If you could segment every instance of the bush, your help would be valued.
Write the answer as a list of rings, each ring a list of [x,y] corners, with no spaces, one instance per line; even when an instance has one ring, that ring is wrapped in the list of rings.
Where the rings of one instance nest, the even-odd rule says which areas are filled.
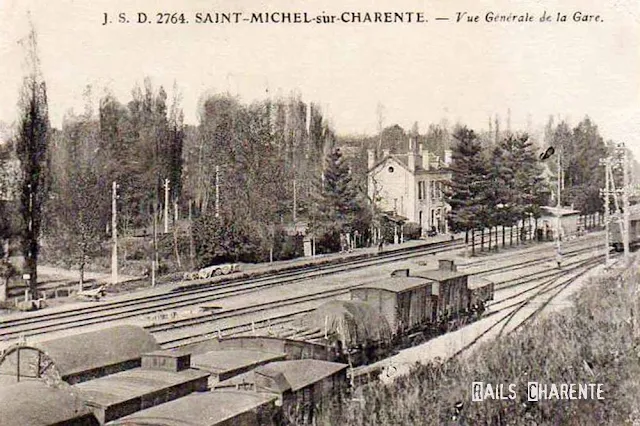
[[[613,279],[602,279],[581,291],[573,308],[546,316],[516,332],[478,347],[472,356],[415,366],[409,374],[398,378],[390,385],[375,383],[355,389],[361,401],[321,412],[318,424],[364,425],[397,424],[427,425],[434,424],[612,424],[636,424],[640,419],[640,390],[638,354],[640,323],[636,316],[640,302],[636,290],[637,274],[622,285]],[[526,384],[529,380],[544,383],[603,383],[605,400],[546,400],[531,404],[526,399]],[[471,403],[470,393],[472,380],[495,384],[515,383],[517,387],[516,400],[491,400]],[[464,402],[461,411],[457,413],[455,407],[458,402]]]
[[[232,218],[225,216],[215,217],[213,213],[198,218],[194,224],[194,239],[199,267],[222,263],[243,261],[244,262],[256,262],[268,260],[270,243],[268,230],[247,218],[240,216]]]
[[[404,225],[403,230],[405,240],[418,239],[420,239],[421,235],[421,226],[417,223],[413,222],[409,222]]]
[[[303,236],[299,235],[291,236],[285,235],[282,241],[281,245],[280,250],[277,257],[278,260],[287,260],[296,258],[304,256],[304,240]]]

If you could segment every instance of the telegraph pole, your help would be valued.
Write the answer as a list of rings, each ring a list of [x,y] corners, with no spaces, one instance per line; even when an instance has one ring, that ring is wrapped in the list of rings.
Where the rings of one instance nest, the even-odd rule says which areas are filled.
[[[621,144],[623,150],[623,194],[623,209],[624,227],[623,242],[625,259],[628,259],[630,255],[629,239],[630,225],[630,209],[629,192],[630,188],[629,177],[629,170],[628,151],[625,146]]]
[[[169,179],[165,179],[164,182],[164,190],[165,194],[164,205],[164,233],[168,233],[168,219],[169,197],[169,183],[170,183]]]
[[[605,267],[609,266],[610,258],[610,227],[609,223],[610,219],[609,201],[610,193],[610,185],[609,180],[611,164],[611,158],[607,157],[606,159],[601,159],[598,164],[605,166],[605,188],[603,192],[601,189],[601,193],[604,199],[605,228]]]
[[[157,201],[158,203],[157,195],[155,204],[154,202],[153,217],[153,249],[151,275],[151,284],[154,288],[156,284],[156,269],[158,265],[158,255],[157,236],[158,206]]]
[[[113,241],[112,252],[112,285],[116,285],[118,281],[118,257],[117,250],[118,246],[117,239],[117,191],[118,185],[114,180],[112,186],[112,237]]]
[[[297,214],[296,216],[297,205],[296,186],[296,181],[294,177],[293,182],[293,221],[294,227],[296,226]]]
[[[219,165],[216,165],[215,170],[215,185],[216,189],[215,202],[215,217],[218,218],[219,216],[219,205],[220,201],[219,192],[220,187],[219,184],[219,169],[220,169]]]
[[[557,179],[557,200],[556,223],[557,236],[556,243],[556,248],[558,263],[559,267],[562,259],[561,246],[561,234],[560,236],[561,228],[561,195],[562,181],[561,177],[562,175],[561,160],[562,150],[560,149],[557,156],[557,169],[558,174]]]
[[[192,207],[192,201],[190,198],[189,203],[188,215],[189,225],[189,238],[190,256],[191,268],[193,269],[195,266],[195,248],[193,236],[193,230]]]

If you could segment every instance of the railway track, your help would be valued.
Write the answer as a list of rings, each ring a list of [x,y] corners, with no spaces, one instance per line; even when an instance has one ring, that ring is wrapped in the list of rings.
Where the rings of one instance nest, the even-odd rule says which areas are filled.
[[[223,336],[227,337],[249,331],[255,331],[257,322],[259,329],[268,328],[276,324],[284,325],[298,316],[314,309],[308,307],[309,302],[315,302],[315,306],[319,305],[321,301],[347,295],[349,290],[363,284],[359,282],[341,287],[298,297],[268,302],[244,308],[236,312],[228,311],[196,318],[179,319],[146,328],[154,334],[163,347],[176,347],[213,336]],[[547,263],[555,256],[547,256],[540,259],[481,269],[474,272],[468,271],[473,276],[485,276],[500,272],[505,272],[505,268],[512,271]],[[544,270],[524,275],[515,279],[496,283],[496,290],[525,285],[530,282],[558,274],[557,271]],[[252,319],[243,323],[231,325],[224,324],[224,320],[240,315],[252,315]],[[570,259],[594,251],[591,247],[577,249],[567,253],[565,257],[567,261]],[[273,313],[285,306],[293,306],[296,308],[290,311]],[[180,329],[195,328],[199,328],[188,333],[180,332]],[[255,318],[263,317],[265,313],[270,313],[267,318]],[[224,325],[219,325],[218,321],[222,321]]]
[[[531,275],[517,284],[506,282],[496,288],[496,292],[518,286],[527,286],[520,291],[494,302],[490,306],[500,305],[506,302],[509,304],[498,309],[490,310],[479,321],[506,313],[452,355],[450,357],[459,357],[466,354],[484,339],[488,338],[491,333],[496,333],[496,339],[508,334],[507,327],[512,325],[517,316],[533,304],[540,302],[540,298],[547,297],[540,305],[514,326],[513,331],[518,329],[538,316],[549,304],[578,278],[584,275],[603,261],[600,256],[590,258],[581,259],[571,262],[564,266],[562,270],[555,270],[555,274],[540,274],[536,276]],[[367,381],[389,368],[395,372],[385,377],[390,377],[397,372],[392,356],[373,365],[358,367],[352,371],[353,378],[362,377]],[[514,302],[508,303],[511,299]]]
[[[180,309],[272,287],[312,278],[405,260],[426,255],[459,249],[464,246],[459,239],[429,244],[412,249],[406,249],[383,253],[375,256],[348,258],[337,264],[318,264],[265,276],[240,280],[234,279],[214,284],[203,283],[181,288],[182,291],[135,297],[122,301],[95,302],[93,305],[77,309],[53,312],[40,312],[20,318],[0,320],[0,339],[5,341],[103,323],[107,321],[117,321],[138,318],[142,316],[166,311],[172,309]]]
[[[191,307],[259,290],[307,279],[410,259],[440,252],[455,250],[465,246],[459,239],[422,246],[417,249],[389,252],[373,257],[347,259],[337,264],[317,265],[260,277],[214,284],[205,283],[185,288],[181,291],[147,296],[136,297],[123,301],[99,302],[81,309],[48,313],[42,312],[23,318],[0,321],[0,340],[8,341],[95,325],[101,325],[107,322],[139,320],[143,316]],[[315,301],[317,306],[321,301],[345,295],[354,284],[345,287],[267,303],[262,306],[247,307],[227,310],[219,313],[203,314],[188,318],[181,318],[147,326],[150,331],[158,334],[176,329],[197,326],[208,322],[247,316],[268,310],[281,309],[297,305],[307,305]],[[248,322],[243,324],[219,326],[215,329],[200,333],[200,335],[235,332],[249,328]],[[313,309],[299,306],[296,313],[283,313],[272,316],[271,320],[279,323],[299,314]],[[510,266],[514,269],[526,267],[548,261],[543,259]],[[163,344],[173,344],[191,339],[187,337],[172,340]],[[494,268],[484,272],[489,273],[500,268]],[[251,321],[251,328],[255,328],[255,321]],[[264,323],[270,320],[258,321]]]
[[[517,298],[527,293],[534,292],[523,300],[520,300],[502,307],[485,316],[486,318],[506,312],[509,312],[499,319],[486,329],[469,343],[459,350],[454,356],[459,356],[465,353],[483,339],[495,330],[497,330],[497,338],[504,336],[508,327],[517,316],[533,303],[537,302],[543,295],[549,295],[533,312],[526,316],[523,320],[516,324],[512,331],[515,331],[536,317],[561,293],[566,289],[578,278],[584,275],[588,272],[595,266],[601,264],[602,258],[589,259],[582,260],[566,266],[564,270],[558,272],[554,275],[543,277],[541,282],[534,286],[524,291],[505,298],[494,304],[502,303],[509,300]]]

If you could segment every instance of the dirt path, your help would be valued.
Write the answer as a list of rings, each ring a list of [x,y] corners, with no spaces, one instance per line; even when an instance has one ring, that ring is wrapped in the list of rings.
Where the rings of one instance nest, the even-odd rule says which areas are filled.
[[[74,282],[74,283],[79,281],[79,272],[62,268],[42,265],[38,265],[38,281],[41,283],[56,282],[61,281]],[[85,272],[85,281],[92,281],[101,284],[106,284],[111,283],[111,273]],[[140,277],[118,274],[118,281],[120,283],[136,279]]]

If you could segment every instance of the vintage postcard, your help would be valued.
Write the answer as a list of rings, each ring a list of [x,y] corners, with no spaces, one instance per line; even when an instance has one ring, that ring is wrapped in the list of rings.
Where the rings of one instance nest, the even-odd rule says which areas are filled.
[[[637,245],[640,241],[640,6],[634,0],[336,1],[1,0],[0,9],[0,425],[239,425],[640,424],[640,335]]]

